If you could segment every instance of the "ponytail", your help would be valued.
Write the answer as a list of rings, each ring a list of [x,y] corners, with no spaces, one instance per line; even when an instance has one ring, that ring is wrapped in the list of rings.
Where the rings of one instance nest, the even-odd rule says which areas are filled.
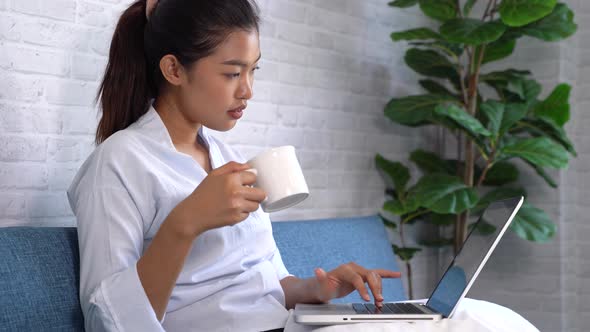
[[[98,91],[97,100],[100,100],[100,106],[102,114],[96,133],[95,141],[97,145],[101,143],[116,132],[126,128],[148,111],[150,99],[155,96],[155,90],[149,80],[147,62],[144,50],[144,30],[147,22],[146,13],[146,0],[137,0],[121,16],[116,27],[110,47],[109,58],[103,79]]]

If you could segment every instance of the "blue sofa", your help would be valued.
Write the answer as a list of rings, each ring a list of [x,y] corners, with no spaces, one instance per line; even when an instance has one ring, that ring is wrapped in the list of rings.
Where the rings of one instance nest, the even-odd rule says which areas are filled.
[[[76,228],[26,227],[0,228],[0,331],[84,331],[83,317],[78,297],[79,291],[79,261]],[[287,269],[292,273],[300,277],[312,277],[315,266],[329,270],[343,263],[354,261],[368,268],[385,268],[397,270],[397,265],[380,219],[376,216],[357,218],[340,218],[306,221],[273,222],[273,233]],[[386,302],[405,299],[401,280],[384,280],[383,293]],[[333,300],[333,302],[362,301],[355,291],[346,298]]]

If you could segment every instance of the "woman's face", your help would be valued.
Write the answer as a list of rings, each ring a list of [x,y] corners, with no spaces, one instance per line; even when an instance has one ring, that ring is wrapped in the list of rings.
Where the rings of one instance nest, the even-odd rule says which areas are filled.
[[[201,124],[208,128],[219,131],[228,131],[234,127],[239,117],[239,112],[230,112],[238,108],[244,108],[253,95],[253,89],[254,72],[257,68],[257,64],[260,58],[259,38],[257,32],[238,30],[229,35],[223,43],[218,46],[214,53],[196,62],[186,73],[188,77],[180,86],[180,102],[188,121]]]

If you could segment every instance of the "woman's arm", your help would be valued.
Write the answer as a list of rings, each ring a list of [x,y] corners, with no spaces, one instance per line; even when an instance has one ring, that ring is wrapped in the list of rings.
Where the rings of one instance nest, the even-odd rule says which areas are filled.
[[[318,299],[318,288],[319,286],[316,278],[301,279],[293,276],[288,276],[281,280],[280,281],[281,285],[285,294],[286,306],[287,309],[293,309],[296,303],[324,303]]]
[[[151,244],[137,263],[139,279],[159,320],[163,318],[171,294],[188,254],[191,249],[193,241],[198,240],[198,236],[207,230],[236,224],[246,219],[250,213],[257,210],[260,202],[266,198],[266,194],[260,189],[247,187],[256,182],[256,177],[253,173],[245,171],[250,165],[230,162],[210,172],[191,195],[177,205],[161,225]]]
[[[176,226],[181,224],[180,219],[181,214],[175,213],[174,209],[161,226],[150,245],[137,263],[137,270],[140,281],[158,319],[161,321],[165,313],[173,289],[184,264],[186,258],[192,247],[193,238],[183,234]]]

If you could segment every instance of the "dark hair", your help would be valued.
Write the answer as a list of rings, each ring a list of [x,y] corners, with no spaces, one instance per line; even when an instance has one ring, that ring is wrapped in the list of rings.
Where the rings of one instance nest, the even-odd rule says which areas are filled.
[[[259,8],[253,0],[160,0],[150,14],[149,21],[146,17],[146,0],[138,0],[125,10],[119,20],[110,46],[109,59],[102,82],[99,88],[97,98],[100,102],[102,114],[96,133],[96,143],[100,144],[115,132],[127,127],[148,111],[150,99],[157,97],[160,85],[165,81],[159,66],[160,59],[167,54],[174,55],[182,65],[188,68],[196,61],[213,53],[216,47],[224,41],[230,33],[236,30],[259,31]]]

